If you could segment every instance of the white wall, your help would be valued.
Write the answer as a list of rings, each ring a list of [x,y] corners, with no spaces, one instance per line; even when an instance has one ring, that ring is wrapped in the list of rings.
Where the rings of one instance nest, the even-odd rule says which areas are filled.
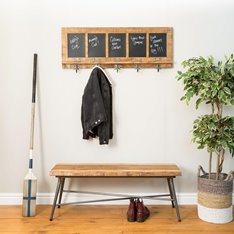
[[[43,193],[53,192],[55,188],[55,179],[49,176],[49,171],[57,162],[78,163],[156,163],[161,162],[178,164],[182,170],[183,176],[176,179],[177,193],[196,193],[196,176],[198,163],[207,166],[208,157],[206,151],[198,151],[195,145],[191,143],[191,132],[193,120],[200,114],[211,111],[207,106],[202,106],[200,110],[196,111],[194,105],[188,107],[179,100],[183,92],[181,83],[177,82],[175,78],[177,70],[181,69],[180,63],[189,57],[202,55],[206,56],[211,54],[217,59],[223,58],[225,54],[234,53],[234,32],[233,28],[234,16],[234,2],[230,0],[207,0],[187,1],[183,0],[139,1],[122,0],[116,1],[40,0],[1,0],[0,5],[0,139],[0,193],[21,193],[23,178],[27,171],[28,159],[32,72],[32,65],[33,53],[38,53],[38,67],[39,71],[38,94],[36,110],[35,149],[35,173],[38,178],[38,192]],[[80,118],[81,98],[90,73],[90,69],[82,70],[77,74],[72,70],[63,70],[61,64],[61,27],[106,27],[174,27],[174,68],[161,70],[158,74],[155,69],[145,69],[137,73],[135,69],[124,69],[117,73],[112,69],[106,69],[113,84],[114,138],[108,146],[99,146],[98,140],[82,141],[82,131]],[[161,181],[149,180],[104,180],[100,179],[94,180],[86,179],[78,182],[74,182],[76,187],[88,190],[99,190],[125,192],[132,191],[155,192],[154,186],[158,186],[157,191],[163,191],[167,188]],[[227,154],[224,170],[229,171],[234,165],[229,154]],[[114,184],[118,184],[118,188],[114,188]],[[229,113],[234,114],[229,107]]]

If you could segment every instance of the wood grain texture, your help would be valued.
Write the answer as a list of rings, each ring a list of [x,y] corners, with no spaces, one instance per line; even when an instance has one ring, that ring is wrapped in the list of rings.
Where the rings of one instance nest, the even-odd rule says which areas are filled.
[[[181,172],[178,166],[174,164],[57,164],[51,169],[50,174],[52,176],[56,176],[87,177],[157,177],[176,176],[180,176]]]
[[[171,206],[149,206],[145,204],[148,207],[151,213],[149,218],[144,223],[132,222],[133,223],[128,222],[126,218],[127,206],[105,206],[101,205],[95,206],[86,205],[78,206],[68,206],[57,209],[54,221],[49,221],[49,215],[51,210],[51,206],[37,206],[37,217],[21,217],[21,206],[0,206],[0,233],[9,234],[29,234],[33,233],[54,234],[76,234],[130,234],[134,233],[141,234],[193,234],[197,233],[206,234],[233,234],[234,226],[234,222],[222,225],[216,224],[211,224],[200,220],[197,216],[197,210],[196,206],[180,206],[182,222],[178,222],[175,218],[175,209],[172,209]]]

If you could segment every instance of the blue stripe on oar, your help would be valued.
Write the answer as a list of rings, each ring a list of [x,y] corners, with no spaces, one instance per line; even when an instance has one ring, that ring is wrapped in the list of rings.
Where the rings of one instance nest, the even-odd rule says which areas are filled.
[[[29,200],[29,198],[27,197],[23,197],[23,200]],[[36,200],[36,197],[31,197],[30,200]]]
[[[32,169],[33,167],[33,159],[29,159],[29,169]]]
[[[28,205],[27,209],[28,207],[27,212],[27,216],[30,216],[30,212],[31,204],[30,205],[31,199],[31,190],[32,180],[28,180]]]

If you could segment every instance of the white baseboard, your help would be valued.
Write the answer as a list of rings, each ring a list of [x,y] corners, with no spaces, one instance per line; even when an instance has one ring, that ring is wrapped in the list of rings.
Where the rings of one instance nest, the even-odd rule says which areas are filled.
[[[0,205],[21,205],[22,203],[22,193],[0,193]],[[112,197],[102,196],[81,194],[77,195],[71,194],[64,194],[63,197],[63,202],[69,202],[90,200],[101,199],[107,199]],[[197,194],[195,193],[177,193],[177,199],[179,204],[182,205],[187,205],[185,204],[193,205],[197,204]],[[54,193],[37,193],[37,197],[36,200],[38,205],[46,205],[51,204],[53,203]],[[83,204],[104,205],[102,204],[109,205],[125,205],[129,203],[128,200],[121,200],[119,201],[98,202],[96,203],[85,203]],[[165,201],[148,199],[144,199],[144,203],[147,204],[151,205],[166,204],[170,204],[170,202],[169,201]],[[153,194],[144,193],[140,195],[143,196],[148,196]]]

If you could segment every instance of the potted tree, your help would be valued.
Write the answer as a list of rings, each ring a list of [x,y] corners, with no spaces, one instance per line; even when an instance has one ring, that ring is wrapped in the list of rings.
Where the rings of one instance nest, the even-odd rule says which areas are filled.
[[[207,58],[201,57],[188,59],[181,64],[186,71],[178,71],[177,79],[183,82],[185,92],[181,99],[186,101],[187,105],[195,95],[196,97],[196,110],[202,102],[211,105],[211,113],[200,116],[194,121],[192,133],[193,133],[192,141],[198,144],[198,149],[207,149],[209,158],[208,174],[200,165],[198,171],[198,216],[203,220],[214,223],[225,223],[229,222],[233,219],[232,202],[233,176],[233,171],[228,174],[222,173],[222,170],[226,151],[228,150],[233,158],[234,154],[234,117],[230,116],[224,116],[223,111],[224,106],[234,106],[234,60],[233,55],[225,58],[225,62],[219,61],[216,64],[212,55]],[[212,164],[214,160],[216,163],[214,173]]]

